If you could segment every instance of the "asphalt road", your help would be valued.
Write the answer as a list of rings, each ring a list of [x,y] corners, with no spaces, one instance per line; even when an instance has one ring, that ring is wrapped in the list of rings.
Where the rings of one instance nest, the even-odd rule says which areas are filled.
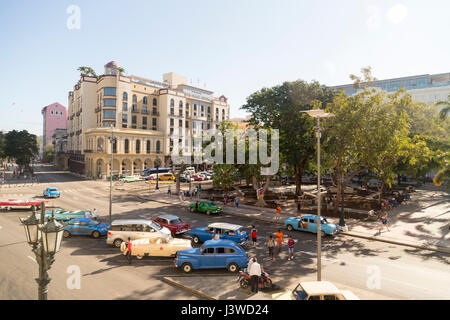
[[[362,299],[450,299],[450,256],[443,254],[350,237],[338,236],[323,239],[322,278],[333,282],[341,289],[350,289]],[[178,288],[173,287],[161,281],[163,276],[186,276],[173,266],[173,258],[145,258],[140,261],[134,260],[130,266],[117,249],[107,246],[104,238],[74,237],[64,240],[50,273],[49,299],[199,299]],[[267,252],[262,242],[268,235],[278,230],[273,224],[223,214],[216,217],[190,213],[186,207],[140,200],[132,194],[114,190],[113,218],[150,217],[165,213],[176,214],[193,227],[204,226],[211,222],[228,222],[242,225],[249,228],[253,224],[258,228],[259,242],[256,248],[250,247],[249,254],[258,258],[278,286],[293,288],[299,279],[314,279],[316,275],[316,235],[292,231],[296,244],[294,261],[287,261],[287,253],[285,248],[275,261],[266,260]],[[30,215],[25,211],[0,211],[0,299],[35,299],[37,295],[37,286],[34,280],[37,276],[38,268],[33,255],[25,240],[24,232],[18,218]],[[57,186],[62,192],[61,198],[54,200],[54,205],[67,209],[76,210],[98,208],[101,221],[108,222],[109,198],[109,183],[84,180],[73,175],[54,171],[50,167],[40,166],[37,170],[41,184],[30,187],[17,187],[0,190],[0,198],[29,198],[40,195],[46,186]],[[196,277],[206,285],[217,286],[214,280],[216,276],[232,276],[224,270],[203,270],[194,272],[188,277]],[[72,289],[67,284],[73,277],[73,271],[79,269],[81,276],[80,289]]]

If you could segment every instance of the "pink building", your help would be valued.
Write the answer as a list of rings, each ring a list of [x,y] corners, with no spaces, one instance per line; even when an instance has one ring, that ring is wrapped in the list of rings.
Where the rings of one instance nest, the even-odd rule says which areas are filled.
[[[47,146],[52,144],[52,137],[56,129],[67,129],[67,110],[64,106],[56,102],[47,106],[42,109],[43,121],[43,150],[45,150]]]

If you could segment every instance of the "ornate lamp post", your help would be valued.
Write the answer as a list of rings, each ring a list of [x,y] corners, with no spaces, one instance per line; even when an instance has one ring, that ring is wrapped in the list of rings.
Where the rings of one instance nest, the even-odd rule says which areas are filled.
[[[64,226],[54,220],[54,212],[53,212],[51,221],[45,221],[45,203],[41,202],[41,208],[40,221],[36,218],[34,209],[32,215],[25,219],[19,219],[24,227],[28,244],[32,246],[32,250],[36,257],[36,260],[39,266],[39,278],[35,279],[39,285],[38,290],[38,300],[47,300],[48,285],[51,280],[48,274],[48,271],[55,260],[54,257],[57,252],[59,252],[63,234]]]
[[[158,185],[159,179],[159,168],[161,164],[161,161],[157,158],[154,163],[155,163],[156,173],[157,174],[156,179],[156,184],[155,191],[159,191],[159,183]]]
[[[107,138],[109,139],[111,144],[110,171],[110,191],[109,210],[109,222],[111,225],[112,219],[112,193],[113,165],[113,149],[116,144],[116,138],[113,131],[114,126],[111,122],[111,136]]]
[[[331,117],[335,115],[331,113],[327,113],[320,109],[312,109],[314,110],[303,111],[312,117],[317,118],[317,124],[314,128],[316,132],[317,142],[317,162],[318,166],[317,193],[317,204],[318,202],[317,213],[318,218],[317,221],[317,281],[321,281],[321,214],[321,196],[322,198],[320,186],[321,182],[320,169],[320,146],[321,130],[324,128],[320,126],[320,118]]]

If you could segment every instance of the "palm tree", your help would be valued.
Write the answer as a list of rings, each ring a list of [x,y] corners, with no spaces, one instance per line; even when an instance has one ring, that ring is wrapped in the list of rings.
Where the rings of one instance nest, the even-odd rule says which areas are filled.
[[[81,72],[81,75],[86,75],[94,77],[98,77],[94,70],[90,67],[86,66],[80,66],[77,70]]]
[[[441,119],[445,119],[450,110],[450,95],[449,93],[447,100],[448,101],[440,101],[435,104],[437,106],[444,106],[444,107],[440,112],[440,117]]]

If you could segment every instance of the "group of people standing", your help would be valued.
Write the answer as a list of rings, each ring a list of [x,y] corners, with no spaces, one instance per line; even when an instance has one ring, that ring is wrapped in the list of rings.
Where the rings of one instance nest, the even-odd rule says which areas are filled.
[[[187,191],[180,190],[179,195],[180,201],[184,201],[187,197],[193,198],[194,197],[199,197],[202,190],[200,185],[198,185],[193,188],[194,189],[186,190]],[[172,195],[171,188],[170,184],[168,187],[168,195]]]
[[[98,220],[98,211],[95,207],[93,211],[85,211],[85,218],[90,218],[96,220]]]

